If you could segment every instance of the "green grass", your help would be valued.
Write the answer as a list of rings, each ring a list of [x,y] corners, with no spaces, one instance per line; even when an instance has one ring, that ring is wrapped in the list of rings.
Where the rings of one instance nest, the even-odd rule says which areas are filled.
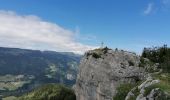
[[[133,96],[131,96],[129,100],[136,100],[136,98],[140,93],[140,91],[139,91],[137,86],[141,84],[143,81],[139,80],[141,81],[139,81],[134,84],[127,83],[123,84],[120,84],[118,88],[117,86],[117,92],[115,96],[114,95],[113,100],[125,100],[126,97],[129,92],[134,88],[136,88],[131,92],[135,95]]]
[[[144,96],[146,96],[153,90],[151,89],[159,88],[160,90],[165,92],[169,94],[170,96],[170,73],[160,73],[158,74],[152,74],[152,77],[155,79],[159,79],[160,81],[161,82],[152,85],[146,88],[145,87],[145,92]]]
[[[148,87],[145,88],[145,91],[144,96],[147,96],[152,90],[153,89],[158,88],[157,84],[153,84],[155,85],[152,85]]]
[[[56,84],[48,84],[46,85],[45,85],[37,89],[36,89],[30,93],[23,95],[23,96],[18,98],[18,100],[76,100],[76,97],[73,91],[69,88],[62,85]]]
[[[156,93],[158,93],[159,95],[156,95],[158,100],[169,100],[170,99],[170,96],[169,95],[168,96],[164,93],[165,91],[168,92],[168,94],[170,93],[168,91],[170,91],[167,88],[169,88],[169,86],[167,87],[167,85],[164,84],[162,82],[152,85],[146,88],[145,88],[145,93],[144,93],[144,96],[147,96],[152,91],[152,89],[159,88],[160,90],[159,90]],[[167,91],[168,90],[168,91]]]
[[[135,95],[132,97],[131,98],[130,100],[136,100],[136,98],[140,93],[139,89],[138,88],[137,86],[133,92],[131,92]],[[134,99],[132,99],[133,97]]]
[[[161,82],[154,85],[154,86],[161,89],[162,90],[168,93],[169,95],[170,93],[170,73],[159,73],[161,74],[156,74],[152,76],[156,79],[159,79],[160,81]]]
[[[121,84],[117,89],[117,93],[116,94],[113,98],[113,100],[125,100],[125,98],[130,90],[135,86],[131,84]]]

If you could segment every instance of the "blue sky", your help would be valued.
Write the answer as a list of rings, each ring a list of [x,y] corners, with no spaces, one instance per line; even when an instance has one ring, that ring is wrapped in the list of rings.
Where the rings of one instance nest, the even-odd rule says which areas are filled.
[[[166,44],[170,45],[170,10],[170,0],[11,0],[1,0],[0,6],[0,10],[2,10],[4,16],[4,12],[7,12],[8,17],[11,18],[9,12],[13,12],[17,20],[20,16],[24,17],[25,16],[30,16],[30,15],[38,17],[42,21],[55,24],[59,26],[64,30],[70,31],[72,32],[67,34],[73,34],[75,35],[69,38],[75,38],[72,40],[74,46],[80,45],[77,51],[80,52],[84,48],[89,49],[90,47],[94,47],[99,46],[102,41],[109,47],[114,48],[119,48],[127,50],[134,51],[138,53],[145,47],[156,45],[161,45]],[[46,49],[58,51],[76,51],[77,48],[69,48],[69,45],[65,46],[69,49],[62,49],[65,47],[54,46],[55,45],[49,46],[51,42],[49,42],[45,45],[41,44],[45,41],[41,41],[36,42],[31,39],[27,41],[22,41],[18,38],[12,41],[11,41],[8,36],[8,40],[3,38],[0,42],[9,41],[4,44],[1,43],[0,46],[19,47],[23,48],[40,49],[46,50]],[[25,47],[22,43],[16,44],[11,44],[11,42],[24,42],[24,44],[29,44]],[[57,32],[57,36],[59,34],[64,37],[66,37]],[[0,29],[0,35],[2,33]],[[35,42],[32,44],[29,42]],[[55,49],[59,47],[61,49]],[[56,40],[52,43],[57,42]],[[41,46],[38,48],[34,47]]]

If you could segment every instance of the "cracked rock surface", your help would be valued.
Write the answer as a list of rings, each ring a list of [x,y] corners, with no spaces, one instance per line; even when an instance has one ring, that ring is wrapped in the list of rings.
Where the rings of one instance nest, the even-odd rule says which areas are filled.
[[[82,59],[79,67],[79,71],[76,82],[75,89],[76,96],[77,100],[112,100],[114,95],[115,95],[117,86],[121,83],[134,83],[140,80],[146,79],[145,78],[146,74],[143,69],[139,67],[140,57],[133,53],[121,50],[101,49],[98,49],[87,52]]]

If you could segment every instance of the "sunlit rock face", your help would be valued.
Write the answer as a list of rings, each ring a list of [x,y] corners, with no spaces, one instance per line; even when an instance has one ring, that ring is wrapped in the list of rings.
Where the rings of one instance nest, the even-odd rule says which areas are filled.
[[[121,83],[133,83],[144,79],[145,73],[143,69],[139,67],[138,66],[140,61],[140,57],[133,53],[124,51],[122,50],[113,50],[106,48],[102,48],[94,50],[93,50],[86,53],[82,59],[80,65],[75,87],[76,96],[77,100],[112,100],[114,95],[115,95],[117,86]]]

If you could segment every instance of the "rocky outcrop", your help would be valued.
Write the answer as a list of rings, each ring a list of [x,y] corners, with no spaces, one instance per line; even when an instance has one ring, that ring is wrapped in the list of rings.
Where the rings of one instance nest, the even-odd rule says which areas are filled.
[[[135,83],[141,80],[145,79],[146,74],[143,69],[139,67],[140,57],[133,53],[128,52],[121,50],[113,50],[106,48],[102,48],[104,49],[98,49],[87,52],[82,59],[79,68],[79,73],[77,77],[75,88],[75,91],[77,100],[112,100],[117,91],[116,90],[119,84],[124,83]]]
[[[163,91],[159,88],[158,88],[155,86],[153,86],[161,82],[159,81],[161,80],[155,80],[150,76],[149,76],[146,81],[145,81],[138,86],[134,87],[127,95],[125,99],[126,100],[133,100],[130,98],[135,98],[135,100],[169,100],[170,98],[170,97],[167,93]]]
[[[132,100],[129,98],[133,98],[132,97],[137,99],[135,100],[153,100],[149,98],[153,98],[151,96],[147,96],[146,93],[146,88],[147,88],[155,84],[159,83],[159,80],[153,80],[151,76],[150,76],[145,80],[147,81],[145,81],[138,86],[133,88],[127,95],[125,99],[126,100]],[[138,91],[138,93],[137,95],[135,91]]]
[[[146,99],[144,99],[144,100],[170,100],[170,96],[167,94],[165,92],[158,88],[152,89],[152,91],[147,96]],[[142,99],[143,100],[143,99]]]

